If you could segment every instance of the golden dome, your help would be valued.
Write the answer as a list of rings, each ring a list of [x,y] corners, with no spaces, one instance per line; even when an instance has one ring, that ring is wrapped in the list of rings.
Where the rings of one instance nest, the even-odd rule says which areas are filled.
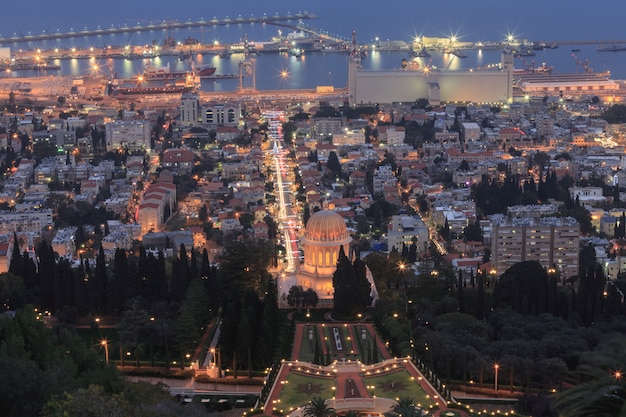
[[[345,223],[341,215],[331,210],[321,210],[312,215],[306,225],[305,236],[308,240],[321,242],[330,241],[341,241],[346,238],[349,237]]]

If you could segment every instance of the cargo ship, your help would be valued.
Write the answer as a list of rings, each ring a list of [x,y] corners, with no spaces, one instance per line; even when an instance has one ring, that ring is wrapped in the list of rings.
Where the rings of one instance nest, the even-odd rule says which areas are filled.
[[[166,66],[158,67],[152,65],[148,62],[141,77],[147,80],[166,80],[187,79],[189,76],[210,77],[216,72],[216,68],[212,66],[207,66],[196,68],[192,61],[191,69],[186,71],[172,71],[168,62]]]
[[[62,68],[58,65],[46,63],[21,63],[14,63],[0,67],[0,70],[5,71],[56,71]]]
[[[124,95],[133,95],[156,94],[171,94],[188,92],[192,90],[194,86],[171,84],[173,85],[155,86],[149,86],[145,87],[141,86],[131,87],[118,87],[113,90],[113,95],[119,94]]]
[[[214,75],[217,69],[213,66],[203,66],[205,67],[201,67],[195,71],[195,75],[201,78],[203,78],[210,77]]]
[[[597,48],[598,52],[609,52],[626,51],[626,45],[624,44],[612,44],[614,45],[606,46],[600,46]]]
[[[543,62],[541,65],[536,67],[532,64],[523,69],[514,69],[513,75],[525,75],[530,74],[547,75],[551,74],[553,70],[553,66],[547,65]]]

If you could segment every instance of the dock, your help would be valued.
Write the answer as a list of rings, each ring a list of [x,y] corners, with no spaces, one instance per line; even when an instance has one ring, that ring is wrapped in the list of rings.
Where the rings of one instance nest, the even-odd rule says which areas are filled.
[[[284,15],[257,16],[229,18],[204,20],[174,21],[164,21],[143,25],[139,24],[131,26],[126,25],[106,28],[102,28],[78,30],[72,30],[65,32],[56,31],[58,32],[35,34],[19,35],[8,37],[0,37],[0,45],[15,43],[63,39],[79,37],[86,37],[104,35],[132,33],[135,32],[145,32],[157,30],[182,29],[202,27],[221,26],[232,24],[248,24],[259,23],[257,24],[282,22],[297,21],[317,18],[316,15],[309,13],[299,13],[289,14]]]

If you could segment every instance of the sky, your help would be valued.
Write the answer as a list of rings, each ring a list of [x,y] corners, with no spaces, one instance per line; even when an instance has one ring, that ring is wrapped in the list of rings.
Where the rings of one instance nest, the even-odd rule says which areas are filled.
[[[418,34],[430,36],[444,36],[457,35],[462,41],[502,40],[509,34],[532,40],[626,40],[626,27],[622,11],[626,9],[621,0],[528,0],[519,2],[486,0],[393,0],[389,1],[357,0],[291,0],[241,0],[237,2],[202,0],[186,0],[180,3],[161,0],[109,0],[96,2],[81,0],[31,0],[11,2],[11,7],[4,7],[0,33],[3,37],[15,33],[21,34],[77,28],[130,24],[141,22],[173,20],[184,21],[190,19],[236,17],[240,14],[244,16],[306,11],[320,16],[310,24],[348,37],[354,28],[360,39],[368,40],[378,36],[382,39],[407,40]]]

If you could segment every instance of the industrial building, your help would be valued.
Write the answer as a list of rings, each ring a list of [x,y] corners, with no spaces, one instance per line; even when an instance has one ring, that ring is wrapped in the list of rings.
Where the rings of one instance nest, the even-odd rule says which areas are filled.
[[[420,98],[428,98],[430,103],[434,105],[444,102],[507,103],[512,102],[513,94],[513,54],[506,50],[502,52],[500,66],[483,70],[454,70],[427,68],[415,69],[409,65],[400,70],[370,71],[363,70],[360,64],[360,58],[358,54],[352,54],[348,66],[348,76],[349,100],[351,105],[377,104],[386,103],[412,102]]]
[[[531,96],[562,96],[567,97],[572,96],[614,94],[619,91],[619,85],[617,81],[611,80],[609,72],[586,72],[584,73],[556,74],[529,74],[523,75],[516,79],[516,84],[522,93]]]

